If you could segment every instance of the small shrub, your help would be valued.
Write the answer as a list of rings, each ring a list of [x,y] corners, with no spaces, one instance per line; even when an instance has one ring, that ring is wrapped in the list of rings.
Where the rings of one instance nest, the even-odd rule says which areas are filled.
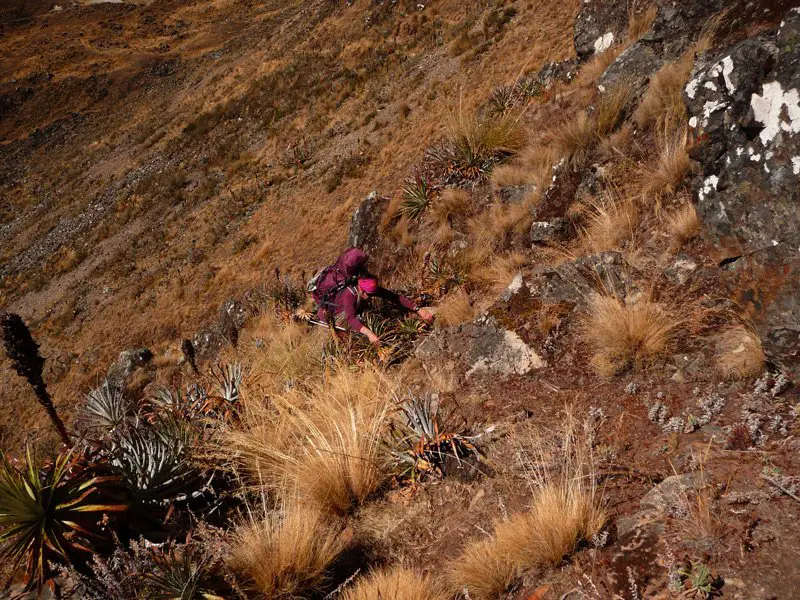
[[[414,570],[403,567],[394,567],[387,569],[380,569],[356,580],[353,586],[345,590],[341,596],[341,600],[447,600],[449,596],[445,594],[431,578]]]
[[[726,446],[730,450],[744,451],[755,445],[749,428],[745,423],[740,423],[733,426],[728,436]]]
[[[589,299],[588,311],[582,326],[582,335],[594,350],[593,365],[601,375],[611,376],[630,368],[638,369],[648,366],[671,349],[678,333],[685,320],[667,305],[643,299],[635,303],[629,304],[612,295],[596,294]]]
[[[81,564],[91,557],[92,544],[103,543],[105,529],[99,525],[105,513],[124,511],[128,507],[110,501],[109,476],[105,476],[80,453],[61,453],[49,464],[41,466],[29,448],[22,470],[15,467],[4,454],[0,454],[0,558],[14,570],[22,564],[28,589],[36,588],[40,591],[56,574],[55,569],[57,565]]]
[[[760,338],[754,328],[741,325],[737,325],[728,328],[717,336],[715,342],[716,347],[715,358],[717,367],[722,375],[728,379],[744,379],[757,377],[763,372],[765,361],[765,355]]]
[[[271,514],[261,521],[254,521],[241,525],[233,532],[228,565],[244,581],[247,588],[268,598],[291,600],[324,591],[330,580],[329,569],[336,559],[348,548],[349,544],[340,527],[328,522],[319,512],[292,507],[284,509],[281,513]]]

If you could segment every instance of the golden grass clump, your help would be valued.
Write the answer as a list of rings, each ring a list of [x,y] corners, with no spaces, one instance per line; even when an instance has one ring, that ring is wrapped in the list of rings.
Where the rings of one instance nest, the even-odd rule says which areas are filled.
[[[613,295],[595,294],[589,300],[588,310],[582,325],[582,335],[595,352],[591,364],[600,375],[613,376],[629,368],[643,368],[668,353],[686,319],[670,306],[647,299],[642,299],[634,303],[627,303]]]
[[[691,168],[691,162],[686,148],[687,140],[686,128],[682,128],[678,133],[665,133],[659,141],[660,152],[657,164],[654,169],[645,169],[641,176],[641,185],[645,199],[652,199],[658,211],[660,210],[661,198],[665,195],[673,194],[682,187]]]
[[[386,479],[387,471],[381,444],[391,391],[389,382],[375,367],[368,367],[355,373],[344,365],[338,365],[334,373],[326,379],[303,388],[295,388],[270,398],[270,405],[251,396],[243,399],[242,428],[227,434],[227,447],[243,465],[253,482],[273,490],[281,495],[296,494],[302,502],[325,512],[342,515],[349,512],[377,490]]]
[[[584,84],[597,80],[619,56],[628,46],[620,44],[611,47],[599,54],[595,54],[592,59],[585,63],[578,75],[577,84]]]
[[[522,166],[515,164],[507,164],[496,167],[491,173],[490,180],[495,187],[518,186],[524,185],[530,183],[530,174]]]
[[[240,333],[239,356],[247,362],[252,372],[258,373],[258,377],[247,381],[246,388],[256,394],[266,394],[282,390],[289,386],[303,385],[322,376],[322,350],[328,333],[320,328],[309,331],[306,326],[296,323],[281,323],[272,315],[262,315]]]
[[[590,150],[597,138],[597,125],[595,120],[581,110],[575,117],[562,125],[551,133],[553,144],[559,156],[565,159],[571,168],[578,170],[584,165]]]
[[[737,325],[728,328],[716,336],[716,341],[715,361],[718,369],[723,376],[728,379],[744,379],[757,377],[763,372],[765,361],[765,355],[759,335],[753,327],[747,327],[743,325]]]
[[[694,53],[686,53],[682,58],[661,68],[651,79],[649,86],[633,116],[634,122],[642,129],[651,127],[672,129],[686,122],[687,114],[683,98],[683,91],[688,81],[694,61]]]
[[[652,4],[648,6],[637,10],[638,6],[629,11],[628,28],[627,37],[630,42],[635,42],[639,40],[648,32],[658,13],[658,5]]]
[[[447,188],[433,202],[429,212],[434,223],[441,226],[449,223],[453,217],[465,214],[469,211],[471,204],[470,194],[466,190],[455,188]]]
[[[614,132],[622,122],[633,100],[633,89],[631,85],[619,84],[608,90],[603,93],[598,100],[595,112],[596,130],[597,136],[604,137]]]
[[[608,193],[602,198],[590,203],[587,218],[588,223],[582,233],[582,244],[588,252],[595,253],[618,248],[628,241],[633,239],[638,218],[638,211],[636,203],[631,199],[620,198],[614,194]]]
[[[462,289],[459,289],[444,298],[438,305],[435,312],[437,324],[444,327],[457,325],[472,321],[476,315],[476,308],[472,303],[467,292]]]
[[[356,580],[355,584],[341,593],[341,600],[447,600],[448,596],[430,577],[408,568],[398,566],[391,568],[378,570]]]
[[[677,250],[684,246],[687,242],[693,239],[699,235],[701,230],[701,224],[694,205],[688,200],[668,216],[667,215],[666,222],[667,230],[670,236],[672,249]]]
[[[496,294],[501,292],[508,287],[520,271],[521,267],[525,264],[526,259],[525,255],[519,252],[511,252],[507,254],[498,256],[494,258],[487,264],[477,266],[472,270],[471,275],[472,279],[481,285],[487,288]]]
[[[530,476],[534,492],[530,509],[512,516],[508,520],[496,523],[493,537],[477,540],[467,545],[461,555],[455,559],[448,572],[448,578],[454,592],[464,592],[476,600],[487,600],[496,598],[508,589],[515,580],[527,570],[559,564],[583,542],[589,541],[601,531],[608,517],[597,494],[596,473],[591,454],[591,443],[584,439],[579,439],[579,425],[571,412],[567,411],[561,438],[552,451],[555,461],[545,459],[544,442],[540,439],[535,442],[537,454]],[[547,466],[552,466],[558,474],[552,476]]]
[[[334,562],[349,546],[349,538],[344,536],[340,526],[332,524],[316,511],[293,506],[279,513],[274,513],[261,520],[253,520],[237,527],[232,534],[227,564],[245,583],[246,588],[267,598],[284,599],[288,600],[307,596],[311,593],[323,591],[329,581],[328,570]]]
[[[453,160],[464,165],[477,164],[501,154],[514,154],[523,147],[527,139],[526,133],[519,122],[520,117],[510,114],[479,121],[473,113],[459,106],[458,110],[452,111],[449,116],[447,124],[448,133],[453,149]]]

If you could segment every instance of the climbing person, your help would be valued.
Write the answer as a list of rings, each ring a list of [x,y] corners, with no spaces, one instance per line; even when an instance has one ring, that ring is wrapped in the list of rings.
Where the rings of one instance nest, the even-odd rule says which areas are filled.
[[[366,270],[368,256],[357,248],[350,248],[341,255],[334,264],[320,271],[309,283],[308,288],[318,307],[317,316],[320,321],[341,329],[345,325],[351,330],[365,336],[375,347],[380,347],[380,338],[359,319],[359,313],[365,302],[373,297],[377,297],[415,313],[428,324],[435,318],[428,308],[421,307],[408,298],[380,286],[378,279]]]

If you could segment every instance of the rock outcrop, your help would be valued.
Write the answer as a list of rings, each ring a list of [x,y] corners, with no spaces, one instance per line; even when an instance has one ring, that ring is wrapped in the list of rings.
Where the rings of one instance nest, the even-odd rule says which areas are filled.
[[[577,16],[574,28],[574,45],[579,58],[586,59],[597,53],[601,53],[623,38],[627,29],[628,21],[627,3],[613,0],[584,0],[581,10]]]
[[[710,253],[727,272],[725,278],[736,300],[752,314],[768,354],[793,372],[795,377],[800,376],[800,266],[798,255],[800,244],[800,64],[800,8],[790,10],[775,35],[753,38],[699,62],[685,90],[685,100],[691,117],[690,122],[696,142],[691,155],[702,164],[702,174],[694,183],[695,198]]]
[[[489,321],[461,325],[440,330],[427,337],[416,349],[416,357],[424,361],[446,358],[459,362],[464,369],[467,378],[477,375],[489,374],[506,376],[513,375],[524,375],[545,366],[544,360],[515,333],[501,328]]]
[[[109,368],[106,377],[109,387],[115,387],[122,388],[133,373],[138,369],[145,366],[152,360],[153,356],[152,352],[146,348],[139,348],[122,351],[116,361]]]
[[[377,191],[372,191],[356,210],[353,214],[348,239],[348,247],[357,247],[369,254],[376,252],[379,242],[379,226],[384,212],[388,204],[389,199],[378,195]]]

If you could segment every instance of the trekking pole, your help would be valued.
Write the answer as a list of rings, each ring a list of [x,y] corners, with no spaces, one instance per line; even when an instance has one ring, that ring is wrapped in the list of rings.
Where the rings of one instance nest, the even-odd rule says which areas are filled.
[[[333,327],[333,329],[344,332],[347,332],[348,330],[342,327],[334,325],[332,326],[327,323],[318,320],[308,319],[307,321],[308,323],[318,325],[327,328]]]

